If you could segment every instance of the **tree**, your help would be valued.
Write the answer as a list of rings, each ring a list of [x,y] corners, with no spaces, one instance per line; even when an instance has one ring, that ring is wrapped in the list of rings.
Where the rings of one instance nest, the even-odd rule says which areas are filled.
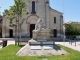
[[[22,19],[23,13],[24,12],[26,12],[26,6],[25,2],[22,1],[24,0],[14,0],[15,4],[15,5],[11,7],[11,11],[12,9],[17,18],[17,21],[16,19],[18,30],[17,28],[18,32],[18,46],[19,44],[19,37],[21,36],[21,26],[24,21],[24,19]],[[20,36],[19,35],[20,32]],[[19,28],[19,26],[20,26],[20,27]]]
[[[67,35],[80,35],[80,27],[79,29],[77,24],[76,26],[77,23],[75,22],[73,22],[69,24],[65,24],[66,31],[65,29],[66,36]]]
[[[13,12],[10,11],[12,10],[6,10],[8,9],[5,10],[6,18],[8,20],[10,28],[11,26],[12,28],[12,22],[15,17]]]
[[[28,12],[26,13],[26,6],[25,2],[22,1],[24,0],[14,0],[15,4],[12,6],[10,6],[10,8],[11,12],[7,11],[9,10],[4,11],[7,13],[9,19],[10,16],[15,17],[16,22],[15,20],[16,24],[11,25],[13,26],[14,25],[16,27],[18,28],[16,29],[18,32],[18,46],[19,44],[19,37],[22,37],[21,36],[21,26],[25,20],[25,18],[22,18],[23,16],[24,15],[30,14]],[[10,17],[10,20],[11,22],[14,18],[12,20]],[[11,14],[9,13],[13,13],[14,14]],[[19,35],[20,32],[20,36]],[[25,12],[25,13],[24,13],[24,12]]]
[[[10,10],[7,10],[6,8],[5,13],[6,16],[5,16],[9,23],[10,29],[15,27],[15,31],[16,29],[16,27],[17,25],[12,23],[12,22],[15,18],[15,14]],[[17,35],[16,32],[15,33],[15,35]],[[16,45],[16,42],[15,43]]]

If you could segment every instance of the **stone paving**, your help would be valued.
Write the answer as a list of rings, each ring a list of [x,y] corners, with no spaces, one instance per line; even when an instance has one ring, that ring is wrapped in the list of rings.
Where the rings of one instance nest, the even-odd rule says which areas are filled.
[[[80,52],[80,42],[76,42],[76,47],[74,42],[73,44],[72,42],[72,46],[71,44],[68,43],[70,42],[54,42],[57,44],[61,44],[62,45],[70,48],[76,50]]]

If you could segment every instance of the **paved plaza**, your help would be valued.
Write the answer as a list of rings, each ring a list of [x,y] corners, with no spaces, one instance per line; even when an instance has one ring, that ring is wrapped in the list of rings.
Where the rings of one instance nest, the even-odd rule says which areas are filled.
[[[61,44],[62,45],[70,48],[76,50],[80,52],[80,42],[76,42],[76,46],[75,47],[75,42],[72,42],[72,46],[71,44],[68,43],[70,42],[54,42],[57,44]]]
[[[70,48],[76,50],[80,52],[80,41],[78,41],[77,40],[76,45],[75,47],[75,42],[72,42],[72,46],[69,42],[55,42],[55,44],[59,44]],[[9,40],[7,41],[7,45],[14,44],[15,44],[14,38],[13,40]],[[22,42],[24,43],[19,43],[22,44],[27,44],[27,42]],[[3,46],[0,46],[0,50],[2,47]],[[2,42],[1,39],[0,42]]]

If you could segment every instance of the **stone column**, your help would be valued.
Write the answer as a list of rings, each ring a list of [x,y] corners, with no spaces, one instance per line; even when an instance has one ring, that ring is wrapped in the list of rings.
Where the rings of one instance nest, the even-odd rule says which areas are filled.
[[[61,14],[61,33],[63,33],[63,16]]]
[[[62,19],[60,14],[60,38],[61,36],[61,19]]]
[[[50,24],[49,19],[50,21],[49,17],[50,13],[49,12],[49,2],[46,2],[46,20],[47,28],[50,28],[49,25]]]
[[[30,29],[30,23],[28,21],[27,26],[27,32],[30,33],[29,31]]]

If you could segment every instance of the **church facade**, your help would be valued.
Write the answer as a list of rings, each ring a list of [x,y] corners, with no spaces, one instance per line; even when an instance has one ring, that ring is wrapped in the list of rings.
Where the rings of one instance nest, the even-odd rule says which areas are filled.
[[[63,13],[60,12],[51,8],[50,5],[49,0],[24,0],[25,4],[26,2],[27,8],[27,12],[29,12],[29,14],[25,16],[24,15],[25,20],[23,24],[22,23],[21,32],[21,36],[24,37],[32,37],[32,32],[35,28],[35,24],[38,19],[41,18],[39,19],[43,19],[44,24],[46,27],[46,28],[50,29],[51,33],[50,31],[51,35],[51,36],[55,37],[59,37],[57,36],[61,37],[63,34]],[[9,26],[9,24],[4,15],[3,17],[3,23],[2,28],[3,26],[2,31],[2,36],[5,37],[14,37],[15,35],[15,30],[13,27],[12,30]]]

